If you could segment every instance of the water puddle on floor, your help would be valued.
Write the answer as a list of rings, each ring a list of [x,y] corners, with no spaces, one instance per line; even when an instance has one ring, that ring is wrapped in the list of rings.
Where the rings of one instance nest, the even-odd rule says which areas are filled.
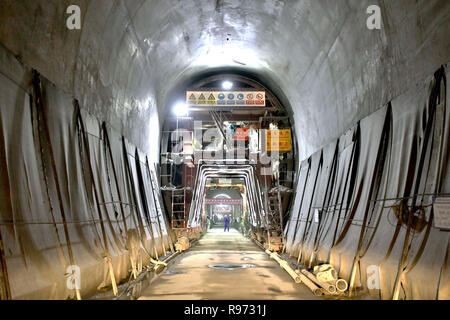
[[[257,266],[253,264],[215,264],[213,265],[208,265],[209,268],[218,269],[232,270],[244,268],[253,268]]]

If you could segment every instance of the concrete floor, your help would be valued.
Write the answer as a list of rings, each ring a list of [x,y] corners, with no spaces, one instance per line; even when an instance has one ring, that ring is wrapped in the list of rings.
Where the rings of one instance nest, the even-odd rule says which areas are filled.
[[[139,300],[172,299],[192,299],[196,300],[205,299],[219,299],[224,300],[235,299],[239,300],[270,299],[321,299],[314,296],[305,285],[294,283],[291,277],[275,262],[269,259],[267,255],[250,240],[244,237],[241,233],[234,229],[224,233],[223,228],[213,228],[188,251],[171,261],[166,271],[154,280],[151,285],[142,291]],[[249,268],[223,269],[216,269],[208,266],[216,264],[229,264],[234,265],[251,264]]]

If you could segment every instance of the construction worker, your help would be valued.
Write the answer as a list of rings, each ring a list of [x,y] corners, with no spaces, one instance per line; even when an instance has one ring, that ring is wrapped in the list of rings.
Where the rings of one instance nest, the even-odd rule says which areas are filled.
[[[206,231],[208,231],[211,227],[211,219],[209,215],[207,215],[206,218]]]
[[[224,221],[225,225],[224,229],[224,233],[226,231],[229,231],[229,220],[228,215],[226,215]]]

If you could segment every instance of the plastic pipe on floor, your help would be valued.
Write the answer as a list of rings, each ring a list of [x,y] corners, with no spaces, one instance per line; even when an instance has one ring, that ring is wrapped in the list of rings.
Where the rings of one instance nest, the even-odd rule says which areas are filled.
[[[281,267],[293,278],[296,283],[301,283],[301,276],[294,271],[289,265],[286,261],[280,258],[277,253],[269,251],[270,250],[265,250],[265,251],[270,257],[271,258],[278,262]]]
[[[332,284],[326,282],[322,282],[318,280],[317,279],[313,274],[309,272],[305,269],[304,269],[300,271],[312,281],[316,284],[323,288],[324,290],[330,294],[335,294],[336,292],[336,286]]]
[[[336,289],[341,292],[345,292],[347,290],[348,286],[348,284],[346,280],[342,279],[338,279],[336,282]]]
[[[319,287],[312,281],[304,275],[302,274],[298,275],[300,276],[302,283],[306,285],[313,293],[316,296],[320,296],[324,294],[323,289]]]
[[[280,258],[279,255],[274,252],[272,252],[268,250],[264,250],[264,248],[261,244],[254,240],[255,243],[261,248],[272,258],[277,261],[284,270],[293,278],[296,283],[302,283],[306,285],[313,293],[316,296],[320,296],[324,294],[323,289],[319,287],[315,284],[309,279],[305,276],[296,272],[290,267],[288,263]]]

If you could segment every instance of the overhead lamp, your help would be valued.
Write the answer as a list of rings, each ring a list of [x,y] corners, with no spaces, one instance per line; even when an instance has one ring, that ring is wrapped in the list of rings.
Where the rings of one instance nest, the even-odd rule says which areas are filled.
[[[232,82],[227,80],[228,81],[224,81],[222,84],[222,88],[225,90],[229,90],[233,87],[233,83]]]
[[[180,102],[173,107],[173,113],[178,117],[180,117],[187,116],[189,109],[188,105],[186,103]]]

